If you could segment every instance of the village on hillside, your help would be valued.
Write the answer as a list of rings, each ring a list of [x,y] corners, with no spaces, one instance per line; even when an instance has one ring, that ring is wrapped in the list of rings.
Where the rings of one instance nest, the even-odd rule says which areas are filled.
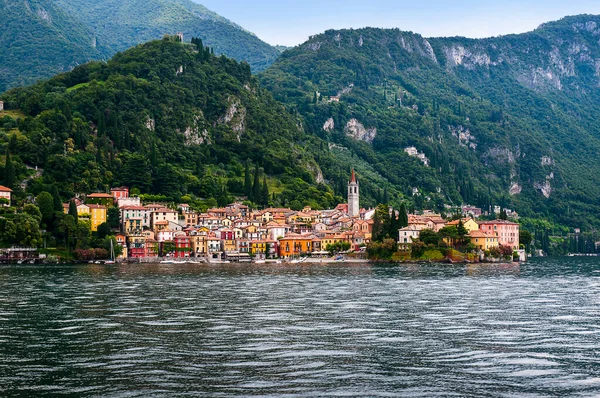
[[[109,193],[92,193],[76,198],[63,205],[65,214],[71,211],[70,207],[75,206],[79,221],[89,221],[91,232],[96,232],[107,220],[109,209],[119,209],[119,227],[115,237],[117,245],[121,247],[117,260],[140,261],[155,261],[159,258],[172,260],[199,258],[209,261],[262,261],[272,259],[290,260],[304,257],[326,258],[338,253],[364,259],[367,246],[371,243],[376,222],[376,209],[367,210],[360,207],[360,186],[353,169],[348,185],[348,203],[340,204],[335,209],[317,210],[306,207],[299,212],[286,208],[268,208],[261,210],[253,210],[239,201],[221,208],[212,208],[204,212],[197,212],[184,203],[174,208],[162,203],[143,203],[138,196],[131,195],[128,187],[112,188]],[[463,230],[469,245],[483,260],[484,254],[499,247],[509,248],[524,259],[524,251],[520,250],[519,239],[519,224],[505,220],[477,221],[482,214],[481,209],[465,205],[461,209],[462,218],[451,220],[444,219],[441,215],[426,211],[421,214],[407,214],[407,225],[397,230],[397,236],[387,236],[397,241],[397,250],[410,250],[411,246],[421,238],[423,231],[439,232],[453,226]],[[0,186],[0,194],[10,203],[10,189]]]

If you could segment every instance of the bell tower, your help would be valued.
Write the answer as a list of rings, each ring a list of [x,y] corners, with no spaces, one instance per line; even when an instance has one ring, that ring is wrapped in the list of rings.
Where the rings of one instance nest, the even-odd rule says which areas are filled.
[[[348,184],[348,212],[349,216],[354,217],[358,216],[360,211],[359,196],[359,184],[356,178],[354,169],[352,169],[351,179]]]

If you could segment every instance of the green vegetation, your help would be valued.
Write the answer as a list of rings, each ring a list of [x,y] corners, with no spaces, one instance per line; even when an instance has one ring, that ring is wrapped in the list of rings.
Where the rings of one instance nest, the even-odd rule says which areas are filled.
[[[167,34],[183,33],[186,41],[194,37],[202,37],[205,44],[213,49],[216,54],[224,54],[232,58],[249,63],[253,71],[262,71],[274,62],[280,51],[259,39],[258,37],[223,17],[190,0],[130,0],[126,1],[116,0],[59,0],[58,4],[65,8],[71,15],[75,15],[94,32],[100,43],[104,43],[111,49],[112,53],[125,50],[135,45],[160,38]]]
[[[337,160],[340,153],[355,164],[359,173],[366,173],[377,182],[376,187],[365,185],[365,204],[377,203],[378,188],[387,187],[392,205],[409,200],[416,209],[427,208],[444,211],[444,205],[475,204],[487,210],[492,204],[518,211],[522,217],[547,219],[558,224],[590,230],[600,226],[600,141],[599,130],[600,96],[599,91],[585,88],[599,85],[593,61],[600,53],[600,45],[593,31],[588,31],[586,23],[592,21],[600,25],[600,17],[579,16],[548,24],[532,33],[480,40],[457,38],[425,39],[416,34],[393,30],[371,29],[328,31],[295,48],[284,52],[273,66],[260,75],[261,82],[292,111],[303,116],[306,131],[328,142],[332,158]],[[336,187],[342,184],[335,169],[323,160],[320,164],[327,179]],[[429,159],[429,166],[403,152],[412,145]],[[366,129],[358,133],[351,126],[356,120]],[[575,47],[581,56],[573,57],[568,54]],[[339,94],[339,102],[328,99]],[[413,197],[413,187],[420,191]]]
[[[184,33],[184,37],[187,41],[194,36],[203,38],[216,54],[224,54],[235,59],[248,62],[253,71],[262,71],[274,62],[281,50],[261,41],[258,37],[226,19],[189,0],[133,0],[129,1],[113,0],[11,0],[4,3],[0,10],[0,49],[0,93],[10,88],[28,84],[70,70],[76,66],[90,61],[107,59],[114,54],[146,41],[160,39],[166,34]]]
[[[35,195],[56,188],[63,201],[81,192],[107,191],[111,186],[125,185],[150,198],[176,202],[185,196],[196,207],[223,205],[247,194],[256,206],[290,206],[296,210],[308,205],[318,208],[333,207],[343,200],[328,185],[316,181],[320,169],[314,157],[319,155],[319,140],[304,133],[298,126],[298,122],[256,82],[247,63],[240,63],[222,56],[215,56],[197,39],[194,44],[180,43],[171,36],[148,43],[119,54],[107,63],[93,62],[76,68],[70,72],[30,87],[11,90],[2,96],[8,109],[20,110],[26,116],[16,120],[10,117],[0,118],[0,149],[8,155],[8,167],[2,167],[2,173],[12,177],[9,186],[14,189],[17,202],[27,195],[14,184],[31,174],[31,167],[38,166],[44,170],[42,177],[30,180],[27,193]],[[278,187],[276,195],[270,195],[269,182]]]
[[[42,78],[47,78],[93,59],[100,59],[106,55],[104,46],[92,46],[94,35],[89,28],[52,1],[48,0],[16,0],[5,1],[0,9],[0,49],[0,93],[11,87],[21,85],[30,84]]]

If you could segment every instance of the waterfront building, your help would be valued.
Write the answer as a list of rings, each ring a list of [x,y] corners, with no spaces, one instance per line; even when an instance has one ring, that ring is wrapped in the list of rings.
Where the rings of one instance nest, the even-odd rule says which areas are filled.
[[[480,229],[482,231],[496,235],[498,239],[498,244],[504,246],[508,246],[515,250],[519,250],[519,224],[504,220],[496,220],[492,221],[483,221],[479,223]]]

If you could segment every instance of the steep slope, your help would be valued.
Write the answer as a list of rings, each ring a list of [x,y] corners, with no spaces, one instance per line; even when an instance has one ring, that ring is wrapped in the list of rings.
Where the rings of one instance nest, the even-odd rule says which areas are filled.
[[[49,0],[0,0],[0,69],[0,92],[18,85],[29,84],[40,78],[45,78],[70,69],[77,65],[102,57],[103,50],[97,47],[91,30]]]
[[[441,208],[443,204],[475,203],[485,207],[495,204],[516,208],[524,216],[547,216],[567,225],[599,226],[600,205],[600,121],[600,75],[599,16],[579,16],[544,25],[532,33],[480,40],[457,38],[426,39],[417,34],[395,30],[371,29],[328,31],[283,54],[273,66],[261,75],[261,81],[281,100],[304,116],[307,130],[338,146],[344,146],[419,206]],[[413,146],[428,159],[429,165],[403,151]],[[321,94],[317,101],[315,91]]]
[[[273,205],[290,205],[299,208],[307,204],[320,207],[336,205],[339,200],[327,186],[318,183],[320,171],[311,153],[303,149],[313,141],[298,126],[295,119],[265,90],[259,87],[247,64],[212,55],[208,49],[198,45],[180,43],[172,36],[119,53],[107,63],[93,62],[30,87],[11,90],[1,96],[13,116],[21,112],[26,116],[17,121],[8,115],[0,119],[0,138],[4,153],[8,144],[18,170],[25,171],[24,166],[41,167],[44,171],[42,177],[33,179],[27,193],[35,193],[56,184],[64,197],[124,184],[148,194],[164,195],[168,199],[178,200],[183,194],[195,198],[218,198],[221,204],[244,195],[245,164],[248,160],[251,173],[258,166],[276,197],[268,198]]]
[[[156,39],[160,39],[163,35],[183,32],[188,42],[192,36],[202,38],[205,44],[214,48],[215,53],[223,54],[235,59],[248,62],[254,71],[260,71],[272,64],[278,55],[279,51],[237,25],[200,5],[188,0],[57,0],[59,4],[91,28],[115,52],[124,50],[137,44]]]

